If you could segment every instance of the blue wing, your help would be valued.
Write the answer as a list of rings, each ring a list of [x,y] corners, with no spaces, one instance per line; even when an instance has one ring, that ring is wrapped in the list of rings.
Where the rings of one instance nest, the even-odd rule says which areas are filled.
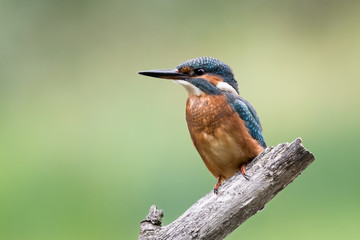
[[[262,147],[266,148],[266,144],[263,135],[262,131],[262,127],[258,116],[255,110],[249,102],[243,98],[239,96],[236,96],[230,93],[227,93],[226,95],[230,104],[234,110],[235,111],[239,114],[240,118],[245,122],[247,128],[250,135],[259,142]]]

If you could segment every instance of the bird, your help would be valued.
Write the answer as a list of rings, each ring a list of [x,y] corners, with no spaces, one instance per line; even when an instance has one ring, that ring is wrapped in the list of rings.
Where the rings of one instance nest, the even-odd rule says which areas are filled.
[[[262,152],[266,147],[261,124],[257,113],[252,105],[245,99],[239,96],[238,83],[234,76],[232,69],[226,64],[216,58],[208,57],[200,57],[184,61],[174,69],[140,71],[139,74],[152,77],[172,80],[176,83],[181,85],[187,90],[188,94],[186,105],[186,119],[189,132],[194,145],[206,166],[211,173],[217,180],[216,184],[213,190],[215,194],[218,194],[218,190],[223,181],[229,178],[240,171],[245,178],[249,181],[249,177],[246,172],[246,165]]]

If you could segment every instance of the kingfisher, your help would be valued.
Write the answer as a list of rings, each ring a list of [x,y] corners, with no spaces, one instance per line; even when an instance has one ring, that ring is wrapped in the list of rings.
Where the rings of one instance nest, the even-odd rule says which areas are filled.
[[[147,76],[173,80],[174,82],[184,86],[188,93],[186,105],[186,119],[191,138],[194,145],[206,166],[211,173],[218,180],[214,188],[214,193],[218,194],[218,189],[222,182],[239,171],[243,174],[246,179],[250,179],[246,173],[246,165],[266,148],[266,144],[263,136],[261,123],[255,110],[251,104],[239,95],[238,84],[230,67],[218,59],[210,57],[201,57],[188,60],[182,63],[175,69],[141,71],[139,74]]]

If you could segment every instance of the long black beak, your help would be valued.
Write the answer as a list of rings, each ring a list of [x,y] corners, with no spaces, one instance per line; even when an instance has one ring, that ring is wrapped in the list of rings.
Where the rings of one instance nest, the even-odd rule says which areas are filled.
[[[165,70],[156,70],[142,71],[138,72],[139,74],[152,77],[170,79],[184,79],[189,78],[189,76],[185,74],[180,72],[176,69],[167,69]]]

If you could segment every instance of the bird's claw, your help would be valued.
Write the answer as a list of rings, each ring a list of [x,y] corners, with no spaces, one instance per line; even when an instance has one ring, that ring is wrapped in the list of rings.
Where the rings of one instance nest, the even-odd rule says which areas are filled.
[[[250,176],[248,174],[247,176],[246,169],[246,164],[242,164],[240,168],[241,170],[242,175],[243,175],[246,180],[250,180]]]
[[[214,188],[214,194],[218,194],[218,189],[221,184],[222,184],[221,181],[221,176],[220,176],[216,179],[218,180]]]
[[[250,180],[250,176],[246,174],[242,174],[246,180]]]

